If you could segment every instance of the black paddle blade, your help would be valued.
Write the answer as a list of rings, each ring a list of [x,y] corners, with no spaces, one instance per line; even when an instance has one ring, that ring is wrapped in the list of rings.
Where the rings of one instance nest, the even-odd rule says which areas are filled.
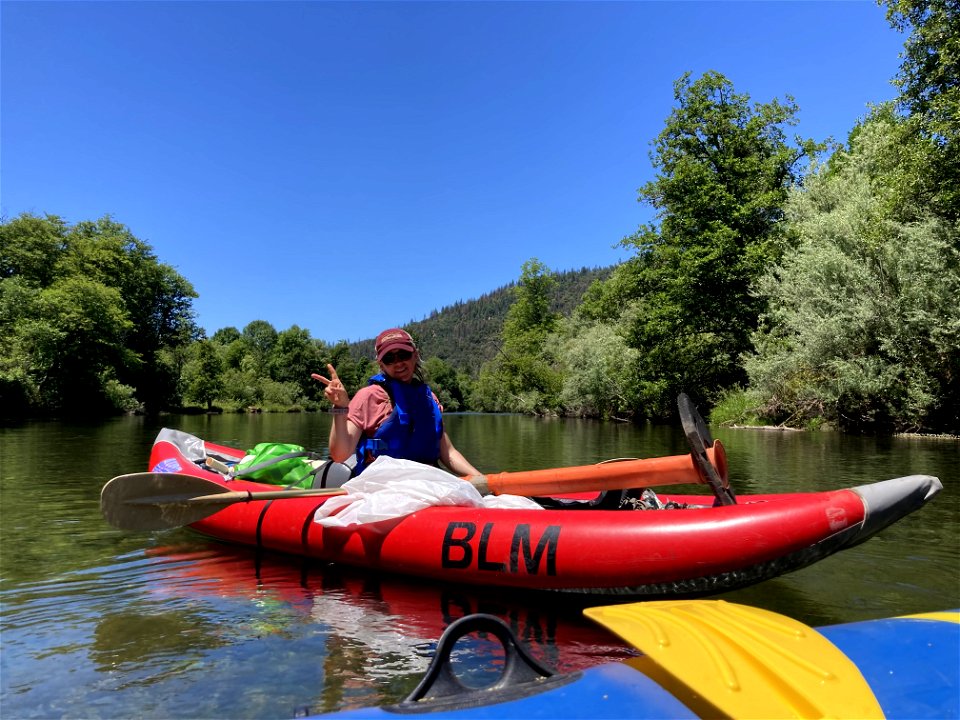
[[[689,397],[685,393],[681,393],[678,398],[678,406],[682,425],[690,447],[695,466],[704,482],[710,486],[716,496],[718,505],[734,505],[736,501],[732,490],[728,487],[724,487],[723,481],[712,464],[707,457],[706,450],[715,444],[704,420]]]
[[[704,448],[708,448],[712,447],[714,441],[704,420],[689,397],[686,393],[681,393],[678,398],[678,404],[681,421],[685,432],[689,437],[691,432],[696,434],[702,442]]]

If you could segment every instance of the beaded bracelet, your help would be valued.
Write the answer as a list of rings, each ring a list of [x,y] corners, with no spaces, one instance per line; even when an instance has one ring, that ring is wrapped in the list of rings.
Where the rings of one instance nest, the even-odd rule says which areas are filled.
[[[328,410],[329,414],[339,415],[347,413],[349,408],[345,407],[334,406]]]

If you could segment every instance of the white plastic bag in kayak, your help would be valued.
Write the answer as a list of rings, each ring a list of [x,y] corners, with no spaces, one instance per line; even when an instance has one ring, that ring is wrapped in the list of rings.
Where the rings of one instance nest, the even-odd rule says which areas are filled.
[[[380,456],[357,477],[348,481],[341,486],[349,494],[331,497],[316,512],[314,521],[327,527],[342,527],[399,518],[430,506],[459,506],[497,508],[542,509],[540,505],[528,498],[514,495],[482,496],[473,485],[438,468],[411,461]]]

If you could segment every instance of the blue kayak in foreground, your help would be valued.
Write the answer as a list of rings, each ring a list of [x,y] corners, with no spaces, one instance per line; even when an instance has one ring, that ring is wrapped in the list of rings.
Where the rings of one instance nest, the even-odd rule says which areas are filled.
[[[572,673],[555,674],[530,657],[502,621],[491,615],[469,615],[450,625],[441,637],[431,666],[416,690],[404,701],[393,706],[349,710],[326,716],[351,719],[397,717],[482,719],[541,718],[857,718],[943,719],[960,717],[960,611],[956,610],[814,628],[776,613],[720,600],[677,600],[586,608],[585,614],[643,653],[624,662],[608,663]],[[457,661],[469,653],[472,665],[489,655],[496,678],[478,688],[475,679],[461,675],[466,664]]]

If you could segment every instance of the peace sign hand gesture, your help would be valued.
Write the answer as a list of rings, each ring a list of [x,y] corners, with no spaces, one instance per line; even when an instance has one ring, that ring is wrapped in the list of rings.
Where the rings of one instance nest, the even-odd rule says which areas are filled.
[[[331,378],[328,378],[316,373],[312,373],[311,377],[319,381],[325,385],[324,395],[335,407],[344,408],[348,406],[350,400],[349,396],[337,374],[332,364],[327,364],[327,368]]]

